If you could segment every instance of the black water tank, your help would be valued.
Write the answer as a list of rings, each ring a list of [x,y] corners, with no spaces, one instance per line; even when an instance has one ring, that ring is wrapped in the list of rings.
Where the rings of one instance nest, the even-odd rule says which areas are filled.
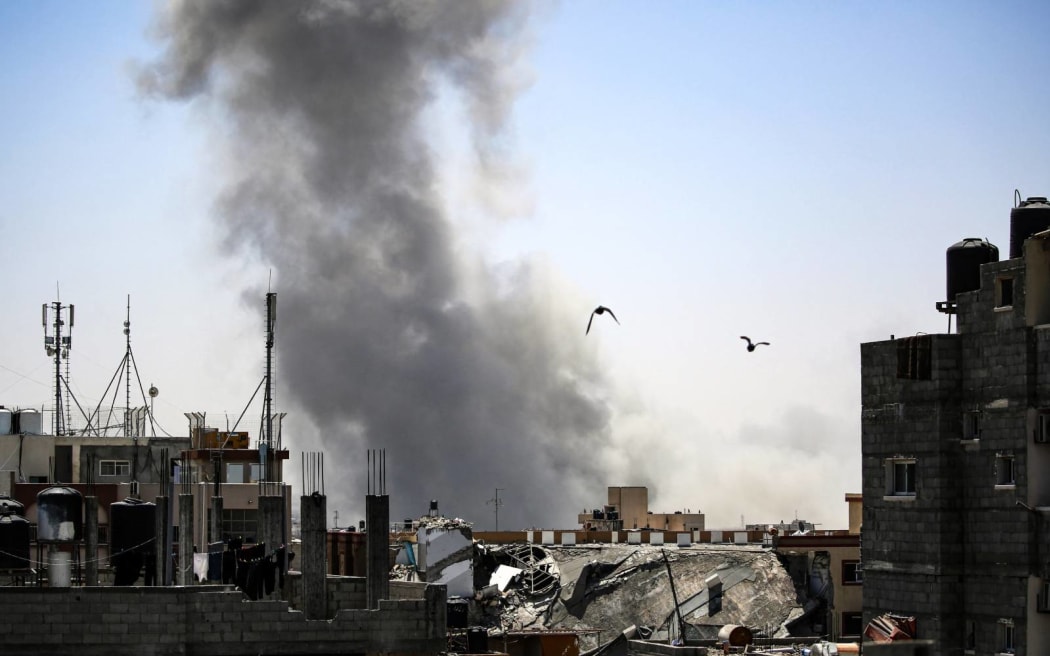
[[[37,513],[38,519],[37,538],[39,542],[68,542],[82,539],[83,498],[80,492],[70,487],[56,486],[47,488],[37,494]]]
[[[0,495],[0,515],[13,514],[11,515],[25,516],[24,505],[11,497],[6,495]]]
[[[9,569],[30,569],[30,531],[31,523],[23,517],[12,514],[0,516],[0,570]]]
[[[947,272],[947,301],[955,301],[957,293],[979,290],[980,286],[980,265],[999,261],[999,255],[998,248],[986,240],[979,238],[966,238],[961,241],[949,247],[946,254]]]
[[[467,631],[467,654],[481,654],[488,653],[488,635],[486,627],[470,627]]]
[[[1010,242],[1010,259],[1022,256],[1024,240],[1037,233],[1050,228],[1050,204],[1045,197],[1031,197],[1020,202],[1011,211]]]
[[[156,504],[133,498],[127,498],[123,501],[110,504],[110,531],[111,551],[115,554],[135,549],[145,553],[154,553],[156,530],[155,522],[156,512]]]

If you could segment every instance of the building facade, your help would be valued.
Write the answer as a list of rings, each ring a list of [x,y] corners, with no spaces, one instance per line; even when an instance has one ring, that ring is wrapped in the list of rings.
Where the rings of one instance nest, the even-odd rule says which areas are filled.
[[[915,617],[916,638],[933,641],[935,654],[1050,654],[1050,614],[1046,603],[1050,577],[1050,292],[1050,232],[1029,237],[1008,259],[999,262],[996,249],[990,261],[953,263],[949,249],[949,301],[936,306],[958,320],[955,333],[917,335],[861,344],[863,492],[862,552],[864,623],[887,613]],[[972,280],[971,284],[953,293],[953,281]]]

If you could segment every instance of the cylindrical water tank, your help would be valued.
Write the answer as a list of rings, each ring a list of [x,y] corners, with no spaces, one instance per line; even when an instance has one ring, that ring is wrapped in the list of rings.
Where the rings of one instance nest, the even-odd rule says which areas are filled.
[[[67,542],[80,540],[82,535],[83,499],[80,492],[70,487],[54,486],[41,491],[37,496],[37,512],[38,518],[37,541],[42,542]]]
[[[10,514],[24,517],[25,515],[24,504],[6,495],[0,495],[0,516]]]
[[[985,239],[977,238],[966,238],[961,241],[949,247],[946,253],[947,277],[947,301],[955,301],[957,293],[980,290],[980,267],[984,264],[999,261],[998,248]]]
[[[9,435],[13,433],[13,415],[12,411],[4,407],[0,407],[0,435]]]
[[[1022,256],[1024,241],[1033,235],[1050,228],[1050,204],[1045,197],[1030,197],[1020,202],[1011,210],[1010,233],[1010,259]]]
[[[718,640],[723,643],[727,643],[731,646],[736,647],[746,646],[753,642],[753,636],[751,630],[745,626],[737,625],[723,625],[719,631],[718,636]]]
[[[110,534],[111,552],[115,554],[134,549],[144,552],[155,553],[155,544],[156,528],[155,523],[156,507],[154,503],[128,497],[123,501],[110,504]]]
[[[58,588],[66,588],[70,587],[71,577],[71,554],[63,552],[55,551],[48,554],[48,568],[47,575],[49,587]]]
[[[0,516],[0,570],[9,569],[30,569],[30,551],[31,523],[23,517],[12,514]]]
[[[13,432],[31,435],[39,435],[43,433],[42,426],[42,415],[38,410],[32,409],[20,409],[15,412],[13,423]]]

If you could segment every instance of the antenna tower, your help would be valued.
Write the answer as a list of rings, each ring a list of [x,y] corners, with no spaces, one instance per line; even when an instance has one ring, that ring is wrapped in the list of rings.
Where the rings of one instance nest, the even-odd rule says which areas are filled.
[[[69,421],[66,415],[68,411],[68,385],[66,385],[67,399],[64,404],[62,393],[63,386],[62,369],[62,361],[66,360],[66,383],[69,378],[68,362],[69,352],[71,348],[71,333],[74,322],[74,306],[70,304],[66,306],[59,301],[53,301],[50,306],[53,314],[52,335],[48,335],[48,315],[49,305],[45,303],[42,307],[42,320],[44,331],[44,344],[47,355],[54,358],[55,394],[55,403],[53,425],[53,435],[65,435]],[[69,328],[63,336],[64,319],[62,313],[68,309]]]
[[[263,428],[267,457],[265,468],[266,480],[274,480],[270,470],[272,461],[271,451],[274,447],[273,440],[273,414],[272,410],[274,393],[273,376],[273,350],[275,342],[276,302],[276,293],[267,291],[266,298],[266,355],[265,370],[264,413],[265,423]]]

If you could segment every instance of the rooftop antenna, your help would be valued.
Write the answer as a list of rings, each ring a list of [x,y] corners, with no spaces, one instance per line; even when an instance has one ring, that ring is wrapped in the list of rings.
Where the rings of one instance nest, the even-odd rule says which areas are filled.
[[[71,348],[71,331],[74,324],[74,307],[71,303],[66,307],[57,300],[52,302],[50,307],[53,313],[52,334],[48,336],[48,311],[49,307],[47,303],[42,305],[42,320],[44,331],[44,344],[47,355],[54,358],[55,394],[55,405],[53,423],[53,434],[57,436],[66,434],[67,422],[63,408],[68,408],[68,402],[63,404],[62,391],[63,384],[62,375],[62,361],[66,360],[66,382],[69,378],[68,365],[69,352]],[[65,323],[62,313],[68,309],[69,328],[66,335],[62,334]],[[58,293],[58,288],[56,283],[56,296]]]
[[[503,501],[499,497],[499,492],[504,488],[495,488],[495,497],[487,501],[488,504],[492,504],[494,506],[495,520],[495,530],[499,532],[499,523],[498,519],[499,513],[499,508],[503,505]]]
[[[126,400],[124,418],[124,433],[125,437],[132,436],[130,396],[131,398],[131,368],[130,364],[131,360],[130,323],[130,293],[127,297],[127,311],[126,318],[123,325],[123,330],[126,340],[126,364],[125,368],[126,390]]]
[[[276,293],[268,291],[266,295],[266,347],[264,407],[264,415],[265,419],[264,432],[265,457],[264,466],[266,480],[274,480],[270,471],[272,458],[269,453],[273,448],[273,414],[272,410],[274,390],[273,381],[273,349],[275,341],[276,301]]]

